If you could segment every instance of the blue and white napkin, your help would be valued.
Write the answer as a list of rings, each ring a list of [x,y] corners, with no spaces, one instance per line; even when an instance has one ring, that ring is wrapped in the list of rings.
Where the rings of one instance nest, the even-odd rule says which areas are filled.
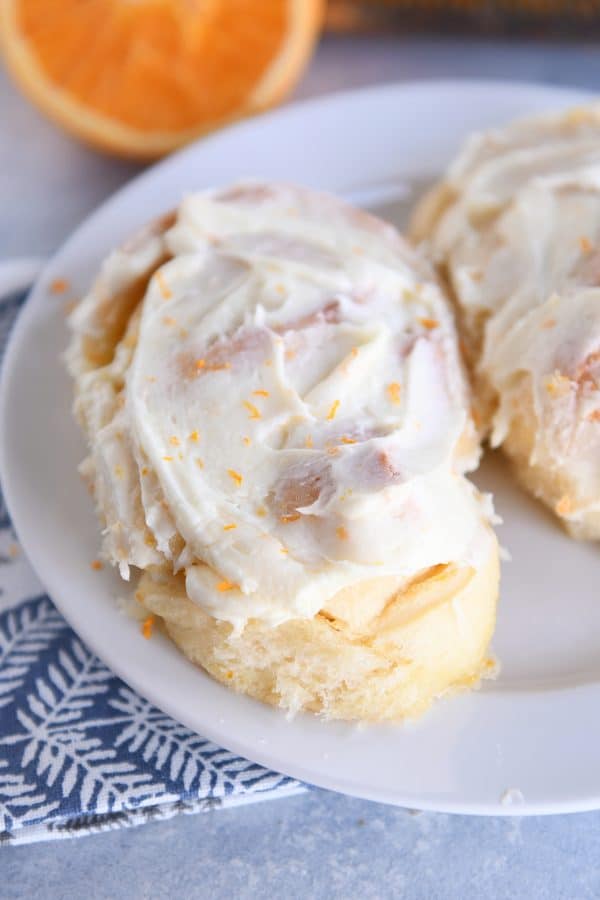
[[[22,843],[75,836],[208,809],[295,794],[306,788],[291,778],[271,772],[207,741],[164,714],[118,679],[78,638],[44,592],[19,547],[0,493],[0,842]],[[23,296],[0,299],[0,357]]]

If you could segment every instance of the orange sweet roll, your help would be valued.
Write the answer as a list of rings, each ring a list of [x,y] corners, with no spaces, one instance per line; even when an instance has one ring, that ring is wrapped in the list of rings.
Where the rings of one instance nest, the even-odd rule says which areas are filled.
[[[448,277],[458,305],[486,426],[494,445],[501,446],[512,459],[523,482],[556,512],[575,536],[600,539],[600,205],[599,172],[600,109],[596,104],[577,110],[533,117],[470,139],[435,192],[446,199],[443,203],[424,202],[415,217],[415,233],[426,238],[433,256]]]
[[[120,376],[126,401],[107,423],[98,414],[104,401],[102,380],[79,378],[78,389],[89,427],[91,477],[101,487],[96,496],[101,513],[119,521],[119,554],[105,534],[104,554],[123,568],[132,564],[144,569],[147,607],[167,622],[179,596],[211,626],[239,641],[254,628],[276,629],[310,621],[367,585],[377,584],[375,608],[388,594],[441,567],[476,573],[496,557],[496,543],[489,526],[489,507],[463,473],[476,464],[477,449],[459,450],[469,420],[469,392],[461,368],[451,312],[427,266],[390,226],[329,196],[292,186],[251,182],[186,197],[163,241],[169,257],[148,282],[138,308],[137,341]],[[475,654],[466,669],[478,670],[492,625],[497,582],[490,576]],[[235,667],[209,663],[204,644],[201,663],[220,679]],[[118,461],[127,477],[105,477]],[[98,293],[84,301],[93,315]],[[236,666],[236,688],[246,683]],[[165,308],[174,323],[165,326]],[[466,575],[451,584],[467,585]]]

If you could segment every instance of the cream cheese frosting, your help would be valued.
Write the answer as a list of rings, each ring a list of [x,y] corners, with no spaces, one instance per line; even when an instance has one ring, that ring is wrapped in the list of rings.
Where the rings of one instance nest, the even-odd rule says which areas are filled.
[[[544,466],[548,472],[566,473],[572,484],[569,494],[559,499],[557,512],[574,524],[600,512],[600,108],[590,107],[520,121],[500,130],[474,136],[451,166],[441,187],[416,216],[418,236],[429,235],[434,258],[444,266],[462,312],[466,329],[477,349],[476,371],[498,396],[492,420],[492,444],[502,445],[509,431],[524,377],[530,380],[537,423],[529,464]]]
[[[313,616],[345,588],[374,579],[410,580],[423,571],[444,563],[472,564],[489,551],[488,506],[462,473],[476,465],[478,456],[450,311],[430,271],[393,228],[326,195],[294,187],[251,183],[187,196],[165,234],[111,255],[95,286],[70,318],[74,335],[67,359],[77,382],[76,411],[90,438],[90,455],[82,466],[105,521],[104,551],[127,579],[130,566],[184,571],[188,597],[212,615],[240,627],[251,618],[274,624],[293,618]],[[97,330],[112,290],[126,294],[143,272],[153,270],[113,356],[102,365],[91,364],[84,348]]]

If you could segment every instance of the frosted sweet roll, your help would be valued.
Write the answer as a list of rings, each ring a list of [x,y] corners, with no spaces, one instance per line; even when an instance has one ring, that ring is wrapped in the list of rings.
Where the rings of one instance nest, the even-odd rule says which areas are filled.
[[[490,526],[490,504],[463,475],[477,464],[479,448],[450,309],[430,270],[390,226],[329,196],[290,186],[247,183],[187,197],[173,215],[155,223],[107,259],[91,291],[72,315],[68,361],[76,386],[75,412],[88,438],[89,454],[82,467],[103,524],[103,554],[126,579],[141,572],[136,596],[189,658],[232,688],[292,711],[306,709],[341,718],[395,719],[423,711],[439,693],[475,683],[489,670],[488,644],[494,626],[498,576],[497,544]]]
[[[414,216],[413,236],[428,240],[434,258],[447,280],[459,308],[467,351],[471,361],[484,425],[491,434],[492,444],[503,447],[526,486],[553,509],[572,535],[583,538],[600,539],[600,108],[593,107],[519,121],[503,129],[471,137],[443,180],[424,200]]]

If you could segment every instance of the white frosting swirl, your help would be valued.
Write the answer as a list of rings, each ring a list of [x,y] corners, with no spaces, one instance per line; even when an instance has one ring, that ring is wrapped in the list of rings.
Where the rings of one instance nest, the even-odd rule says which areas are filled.
[[[417,213],[416,231],[430,236],[434,258],[446,268],[478,356],[477,371],[497,395],[498,403],[492,420],[492,440],[497,446],[506,439],[519,400],[522,376],[530,378],[534,402],[535,436],[530,462],[569,475],[573,492],[559,501],[557,512],[574,522],[600,510],[600,198],[600,109],[592,107],[519,121],[502,130],[474,136],[451,166],[443,183]]]
[[[106,367],[90,369],[81,356],[81,334],[88,332],[105,286],[134,269],[135,251],[111,256],[96,287],[71,319],[75,336],[69,360],[78,380],[77,409],[91,436],[91,458],[85,465],[107,524],[105,550],[127,577],[129,565],[184,568],[188,596],[215,616],[239,625],[253,617],[275,624],[290,618],[314,616],[340,589],[387,575],[406,580],[437,564],[474,562],[487,544],[486,512],[476,491],[461,473],[477,462],[452,320],[443,296],[423,264],[391,227],[330,197],[294,187],[252,184],[187,197],[155,258],[166,249],[171,258],[153,274],[125,338]],[[109,415],[99,413],[108,379],[124,385]]]

